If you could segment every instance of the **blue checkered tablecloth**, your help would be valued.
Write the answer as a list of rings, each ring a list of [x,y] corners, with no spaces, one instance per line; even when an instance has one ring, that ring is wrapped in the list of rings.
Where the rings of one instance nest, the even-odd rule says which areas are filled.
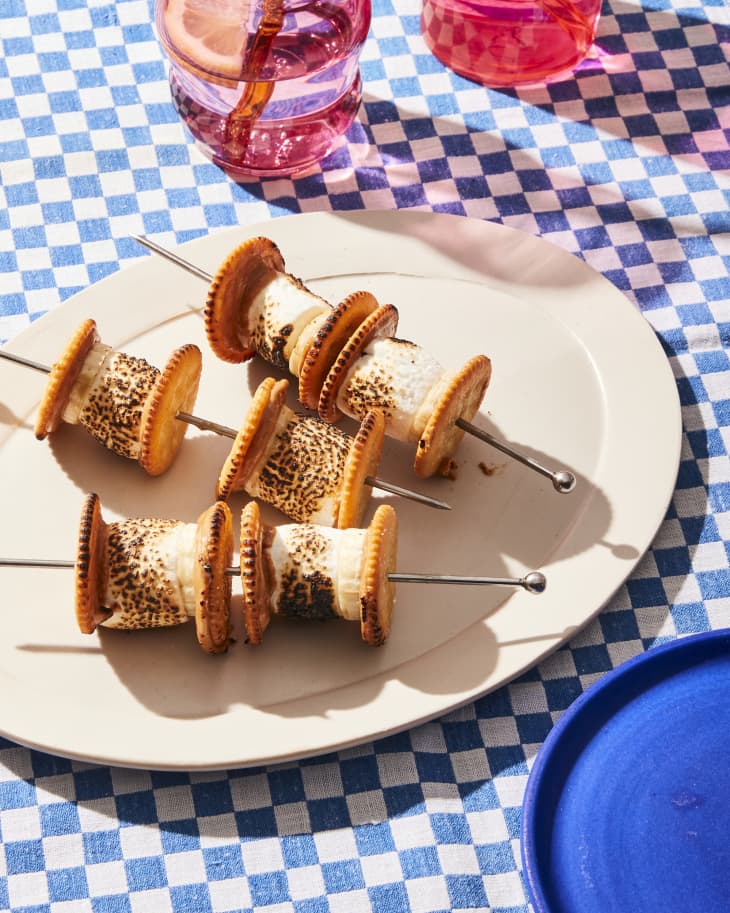
[[[523,913],[529,909],[519,856],[521,806],[530,765],[558,717],[590,684],[631,656],[678,636],[725,626],[730,622],[730,375],[727,348],[730,338],[730,123],[729,18],[726,0],[606,0],[594,51],[569,79],[517,90],[488,90],[449,73],[428,51],[420,34],[418,0],[376,0],[371,30],[362,58],[365,98],[347,143],[305,177],[234,183],[200,155],[174,113],[148,0],[0,0],[0,339],[7,340],[79,290],[144,255],[129,233],[145,233],[168,247],[225,226],[243,225],[297,211],[420,208],[497,221],[547,239],[581,257],[633,300],[656,330],[675,373],[683,410],[684,434],[678,482],[670,509],[651,549],[600,616],[555,654],[514,682],[441,719],[355,749],[277,767],[190,774],[106,768],[46,755],[0,739],[0,909],[38,913],[224,913],[242,910],[278,913],[437,913],[444,911]]]

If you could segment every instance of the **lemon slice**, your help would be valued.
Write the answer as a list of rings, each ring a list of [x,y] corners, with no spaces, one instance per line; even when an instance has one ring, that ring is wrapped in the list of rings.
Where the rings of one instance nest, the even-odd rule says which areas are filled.
[[[183,67],[196,74],[234,82],[240,80],[248,36],[248,20],[250,9],[250,0],[167,0],[162,16],[166,49]]]

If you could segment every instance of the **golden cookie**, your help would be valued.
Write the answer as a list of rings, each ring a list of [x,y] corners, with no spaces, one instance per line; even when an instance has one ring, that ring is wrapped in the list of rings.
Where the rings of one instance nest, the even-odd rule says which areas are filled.
[[[259,645],[262,641],[264,632],[271,619],[269,578],[266,571],[265,544],[264,540],[268,533],[261,519],[260,510],[257,502],[251,501],[243,509],[241,519],[240,546],[240,567],[243,595],[243,609],[245,626],[248,643]]]
[[[196,544],[196,561],[193,574],[196,606],[195,617],[197,640],[205,652],[219,655],[227,650],[230,637],[230,608],[232,580],[225,570],[231,565],[233,556],[233,529],[231,512],[224,502],[218,501],[204,512],[197,521]]]
[[[389,504],[379,506],[367,531],[359,591],[361,610],[361,637],[369,646],[381,646],[389,636],[391,626],[396,587],[388,576],[395,571],[397,559],[397,547],[398,529],[396,512]]]
[[[456,425],[457,419],[471,420],[479,408],[491,377],[491,362],[485,355],[477,355],[468,361],[452,380],[439,400],[425,426],[417,445],[414,469],[418,476],[426,478],[437,474],[448,475],[451,469],[451,459],[465,432]]]
[[[204,310],[205,330],[210,347],[217,357],[227,362],[238,363],[248,360],[256,354],[251,339],[251,329],[248,324],[248,313],[250,305],[260,290],[272,277],[273,273],[285,271],[284,259],[275,243],[266,237],[255,237],[248,240],[232,251],[220,267],[210,285]]]
[[[397,329],[399,315],[397,310],[393,305],[388,304],[380,306],[366,317],[344,345],[323,382],[317,407],[318,413],[323,421],[336,422],[343,415],[336,405],[337,395],[349,369],[372,339],[379,337],[391,337]]]
[[[299,399],[302,404],[313,410],[317,410],[323,383],[343,347],[354,331],[366,317],[378,308],[378,301],[370,292],[358,291],[349,295],[335,307],[319,329],[302,359],[299,377]]]
[[[179,412],[190,412],[196,400],[202,368],[202,356],[197,346],[189,344],[179,348],[173,353],[148,396],[141,416],[139,464],[152,476],[157,476],[165,472],[173,462],[187,430],[186,423],[176,418]]]
[[[34,432],[37,439],[41,440],[61,426],[63,412],[69,400],[74,384],[78,378],[87,357],[93,346],[100,341],[95,321],[87,318],[77,329],[67,344],[60,357],[52,366],[37,415]]]
[[[79,524],[77,552],[75,567],[75,611],[77,623],[81,632],[85,634],[93,633],[97,626],[109,618],[113,613],[103,605],[106,582],[106,536],[107,526],[102,517],[100,500],[98,494],[90,493],[85,498]]]
[[[234,491],[244,489],[252,473],[266,450],[285,402],[286,394],[289,384],[288,380],[282,379],[265,378],[255,392],[240,429],[219,475],[216,492],[217,498],[226,500]]]
[[[338,504],[336,527],[340,529],[359,527],[371,497],[372,489],[365,481],[367,477],[376,475],[380,459],[385,432],[385,418],[381,412],[370,411],[364,418],[350,448],[345,463]]]

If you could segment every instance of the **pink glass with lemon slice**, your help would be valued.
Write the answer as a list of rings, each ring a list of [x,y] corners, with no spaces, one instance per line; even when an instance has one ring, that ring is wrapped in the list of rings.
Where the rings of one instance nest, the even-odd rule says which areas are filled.
[[[361,99],[361,80],[358,65],[359,55],[370,25],[372,0],[156,0],[155,12],[158,35],[171,63],[169,77],[173,103],[202,150],[233,177],[286,175],[300,171],[326,157],[355,118]]]

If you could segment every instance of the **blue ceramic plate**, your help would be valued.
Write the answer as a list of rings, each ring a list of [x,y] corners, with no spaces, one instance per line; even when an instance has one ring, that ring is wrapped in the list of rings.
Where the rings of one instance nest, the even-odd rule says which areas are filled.
[[[730,909],[730,631],[718,631],[687,637],[649,650],[604,677],[571,706],[546,739],[528,780],[523,813],[522,851],[525,874],[535,913],[728,913]]]

